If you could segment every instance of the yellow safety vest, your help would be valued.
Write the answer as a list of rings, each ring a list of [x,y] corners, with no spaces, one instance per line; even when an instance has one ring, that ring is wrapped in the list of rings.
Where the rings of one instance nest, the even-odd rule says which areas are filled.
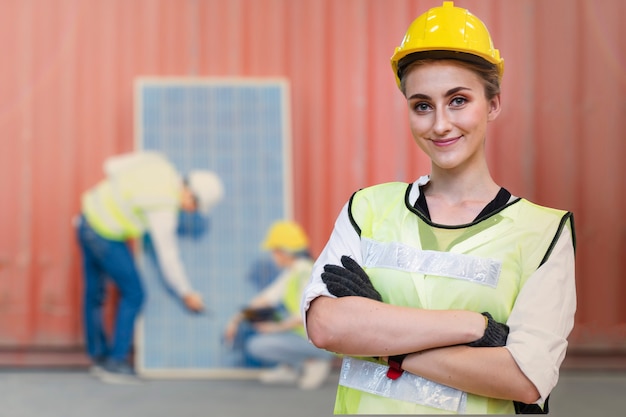
[[[312,271],[313,261],[301,259],[296,262],[286,286],[285,293],[282,301],[288,313],[293,316],[300,315],[300,301],[302,297],[303,291],[309,280]],[[293,330],[302,337],[306,337],[304,326],[300,325]]]
[[[180,204],[181,180],[173,166],[164,158],[154,153],[132,155],[120,166],[114,170],[103,180],[93,188],[84,193],[82,197],[82,211],[91,227],[100,235],[108,239],[120,241],[138,237],[145,232],[147,226],[145,215],[146,210],[178,210]]]
[[[498,322],[506,322],[520,290],[531,275],[548,257],[564,226],[572,227],[570,213],[539,206],[523,199],[518,199],[480,221],[461,226],[436,226],[408,203],[409,192],[413,185],[404,183],[388,183],[364,189],[354,194],[349,205],[349,216],[361,239],[363,266],[385,303],[427,309],[459,309],[480,312],[489,311]],[[345,357],[341,372],[334,413],[344,414],[515,414],[512,402],[473,395],[434,382],[406,372],[398,379],[393,381],[386,377],[386,366],[369,358]]]

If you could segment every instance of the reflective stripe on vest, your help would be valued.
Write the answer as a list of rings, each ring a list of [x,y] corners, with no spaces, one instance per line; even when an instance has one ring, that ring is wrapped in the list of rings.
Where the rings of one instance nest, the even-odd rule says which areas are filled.
[[[344,357],[342,363],[339,384],[346,387],[351,388],[385,397],[418,404],[461,414],[465,413],[467,398],[467,393],[426,379],[416,375],[405,372],[395,381],[387,377],[388,366],[351,357]],[[366,374],[369,378],[361,378]]]
[[[363,267],[387,268],[410,272],[416,272],[428,275],[436,275],[465,280],[495,288],[497,286],[502,263],[498,260],[456,253],[417,249],[397,242],[379,242],[366,238],[362,238]]]
[[[82,200],[82,210],[89,224],[97,233],[106,238],[114,240],[124,240],[140,236],[145,230],[147,226],[144,214],[145,210],[178,210],[180,189],[181,185],[180,178],[174,168],[167,160],[150,155],[144,157],[140,155],[130,160],[116,171],[110,173],[109,177],[84,194]]]
[[[119,240],[124,240],[131,237],[137,237],[144,231],[144,221],[133,212],[129,204],[123,199],[118,190],[107,181],[102,183],[94,190],[84,195],[83,200],[84,211],[89,223],[99,234],[110,239]]]

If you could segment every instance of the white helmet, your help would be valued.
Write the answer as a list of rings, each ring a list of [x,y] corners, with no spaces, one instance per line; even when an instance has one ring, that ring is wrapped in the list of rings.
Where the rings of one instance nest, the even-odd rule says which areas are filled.
[[[224,190],[222,182],[218,176],[213,172],[205,170],[195,170],[188,173],[187,178],[187,183],[190,189],[198,201],[198,209],[202,212],[206,214],[218,203],[222,200],[224,194]]]

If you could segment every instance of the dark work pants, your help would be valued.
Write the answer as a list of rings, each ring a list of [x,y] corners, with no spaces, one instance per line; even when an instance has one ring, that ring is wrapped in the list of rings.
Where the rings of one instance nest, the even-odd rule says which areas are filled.
[[[144,292],[138,272],[131,252],[126,242],[106,239],[97,234],[88,224],[82,215],[77,226],[78,238],[83,257],[84,289],[84,329],[88,355],[94,360],[108,358],[121,361],[127,360],[132,342],[135,321],[144,301]],[[120,297],[116,312],[115,325],[112,340],[107,337],[103,325],[103,307],[105,298],[106,278],[110,278],[119,291]]]

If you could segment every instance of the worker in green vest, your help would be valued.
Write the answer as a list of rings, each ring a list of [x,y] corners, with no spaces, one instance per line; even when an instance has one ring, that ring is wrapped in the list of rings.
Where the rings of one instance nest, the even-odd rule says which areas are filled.
[[[288,220],[279,220],[271,225],[262,244],[262,249],[270,251],[274,262],[281,272],[270,284],[250,300],[246,308],[232,317],[226,327],[225,340],[232,343],[244,319],[250,321],[257,333],[247,339],[245,345],[246,353],[260,363],[270,367],[261,372],[259,381],[269,384],[290,384],[306,390],[316,389],[323,385],[331,370],[333,354],[317,348],[308,342],[305,335],[300,309],[300,302],[304,289],[310,278],[313,262],[309,251],[307,235],[298,223]]]
[[[84,328],[87,353],[93,363],[92,371],[104,381],[114,383],[137,383],[136,375],[129,361],[129,357],[135,321],[144,301],[144,291],[129,245],[130,241],[149,233],[153,243],[159,266],[167,283],[180,298],[187,309],[196,313],[204,308],[202,297],[192,288],[180,258],[177,246],[177,231],[179,211],[209,213],[212,207],[220,201],[223,195],[223,186],[217,175],[210,171],[196,170],[182,176],[162,154],[155,152],[136,152],[117,156],[107,159],[104,164],[105,178],[82,195],[81,212],[77,222],[77,234],[83,258],[84,286]],[[104,303],[106,278],[110,279],[119,292],[113,335],[108,338],[103,325],[102,308]]]
[[[397,84],[406,99],[411,133],[417,145],[430,159],[430,173],[410,183],[396,182],[375,185],[355,192],[340,212],[327,245],[316,262],[301,304],[309,338],[316,346],[344,355],[335,405],[337,414],[489,414],[546,413],[549,394],[556,385],[576,311],[573,214],[542,206],[516,196],[495,182],[489,171],[485,150],[488,124],[496,120],[501,111],[500,83],[505,65],[483,22],[467,10],[445,0],[442,6],[429,9],[412,23],[390,60]]]

